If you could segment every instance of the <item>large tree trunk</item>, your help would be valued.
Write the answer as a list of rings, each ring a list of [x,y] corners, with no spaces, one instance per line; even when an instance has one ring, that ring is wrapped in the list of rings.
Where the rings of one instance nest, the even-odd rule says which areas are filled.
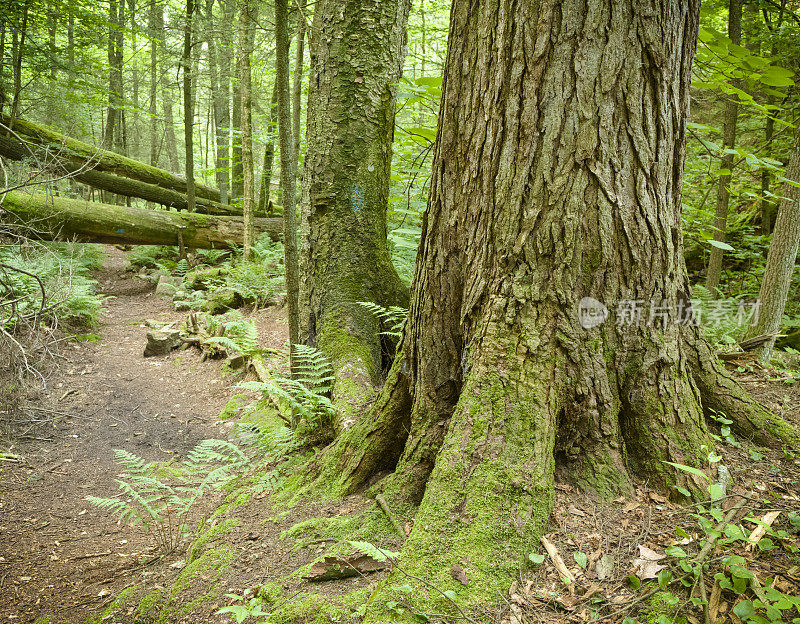
[[[464,608],[505,595],[532,544],[537,543],[551,511],[555,467],[584,487],[606,497],[630,490],[632,476],[656,485],[698,487],[664,461],[703,467],[712,442],[702,410],[723,405],[731,419],[766,422],[767,417],[722,371],[695,326],[679,322],[678,312],[688,304],[680,218],[685,126],[691,66],[697,35],[699,1],[547,0],[507,4],[494,0],[456,0],[452,6],[448,52],[429,199],[414,277],[409,319],[399,355],[374,406],[319,459],[320,482],[331,492],[353,492],[382,470],[395,471],[376,485],[390,499],[420,503],[398,566],[443,590],[452,590]],[[393,573],[427,599],[424,611],[449,612],[453,607],[411,578]],[[365,622],[405,621],[384,612],[391,588],[372,599]],[[454,581],[450,572],[455,563],[464,568],[469,586]],[[800,435],[786,426],[781,435],[796,443]],[[640,313],[626,317],[627,301]]]
[[[241,217],[217,217],[198,214],[151,210],[62,198],[49,197],[43,194],[30,194],[11,191],[0,196],[0,220],[24,227],[32,236],[47,240],[68,240],[75,239],[84,242],[120,243],[163,245],[178,245],[180,237],[184,246],[190,248],[227,248],[232,244],[241,244],[243,239],[243,225]],[[255,220],[256,231],[267,234],[274,240],[282,240],[282,220],[278,218]]]
[[[724,153],[719,167],[724,172],[719,176],[717,194],[717,200],[714,224],[713,240],[721,243],[725,241],[730,200],[731,171],[734,165],[734,153]],[[734,148],[736,139],[738,116],[738,95],[732,94],[726,100],[723,128],[723,150]],[[706,287],[713,293],[717,290],[721,278],[723,251],[721,247],[712,246],[707,271]],[[741,41],[741,23],[743,7],[743,0],[730,0],[728,20],[728,35],[734,44],[739,45]],[[736,86],[741,87],[741,83],[737,81]]]
[[[94,170],[130,178],[174,190],[184,194],[187,190],[186,180],[169,172],[140,162],[113,152],[100,149],[86,143],[48,129],[43,126],[17,118],[14,123],[14,131],[27,141],[39,146],[51,148],[63,160],[82,165],[89,163]],[[220,191],[195,182],[196,195],[216,202],[220,201]],[[11,120],[6,116],[0,116],[2,123],[8,125]]]
[[[800,129],[796,129],[795,144],[786,172],[786,179],[792,181],[784,185],[783,198],[780,205],[773,235],[769,248],[766,265],[759,294],[760,307],[758,319],[751,335],[775,334],[779,331],[792,279],[800,238],[800,189],[795,185],[800,183]],[[759,350],[759,358],[768,364],[775,341],[773,337]]]
[[[300,341],[320,348],[332,360],[335,376],[333,395],[339,406],[336,428],[344,428],[353,422],[360,405],[372,395],[373,387],[381,378],[382,350],[377,319],[356,303],[366,301],[385,306],[407,306],[408,294],[393,268],[386,240],[386,219],[397,84],[404,57],[409,0],[322,0],[315,5],[312,44],[312,71],[308,104],[301,218],[301,242]]]

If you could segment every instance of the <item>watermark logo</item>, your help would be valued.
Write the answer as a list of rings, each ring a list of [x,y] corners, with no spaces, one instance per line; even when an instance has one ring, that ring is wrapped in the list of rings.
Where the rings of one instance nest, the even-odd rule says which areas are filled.
[[[609,313],[608,308],[598,300],[591,297],[583,297],[579,303],[579,313],[578,311],[580,325],[585,329],[590,329],[603,324],[608,319]]]
[[[613,313],[609,310],[609,306],[592,297],[583,297],[578,304],[578,322],[585,329],[591,329],[602,325],[612,317],[616,326],[645,325],[665,328],[670,323],[695,326],[703,325],[712,326],[724,324],[747,325],[753,326],[757,324],[761,301],[749,302],[738,302],[726,300],[691,300],[681,299],[673,304],[665,300],[652,299],[648,301],[642,299],[628,300],[621,300],[612,305]]]

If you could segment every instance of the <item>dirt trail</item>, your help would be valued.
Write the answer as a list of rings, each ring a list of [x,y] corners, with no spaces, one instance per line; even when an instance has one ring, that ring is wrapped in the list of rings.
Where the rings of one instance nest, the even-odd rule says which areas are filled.
[[[46,434],[54,439],[16,450],[25,460],[17,464],[3,464],[0,476],[0,622],[34,622],[41,614],[54,614],[53,622],[78,623],[100,612],[122,588],[130,584],[135,573],[141,578],[141,559],[152,557],[152,540],[140,530],[118,525],[109,515],[84,501],[86,495],[113,496],[117,491],[113,478],[122,470],[114,463],[113,449],[123,448],[152,461],[182,456],[203,438],[227,436],[227,425],[216,418],[230,396],[229,382],[221,374],[221,362],[201,362],[197,350],[177,351],[165,357],[143,358],[147,328],[142,325],[145,318],[171,322],[185,317],[153,294],[154,286],[125,272],[127,260],[120,250],[108,246],[105,264],[98,276],[101,292],[110,296],[100,320],[99,341],[67,345],[60,370],[49,382],[52,410],[57,411],[57,428]],[[268,346],[281,346],[286,328],[278,321],[279,311],[261,313],[258,324]]]

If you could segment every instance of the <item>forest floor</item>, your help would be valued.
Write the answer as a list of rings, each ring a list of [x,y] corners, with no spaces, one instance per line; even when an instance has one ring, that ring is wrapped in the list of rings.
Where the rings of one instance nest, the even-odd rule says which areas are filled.
[[[173,600],[187,565],[186,544],[166,557],[159,557],[151,537],[138,528],[119,524],[111,515],[87,503],[86,495],[115,496],[118,466],[112,449],[127,449],[148,460],[167,461],[184,457],[201,439],[230,437],[232,421],[218,418],[242,377],[223,373],[221,361],[202,361],[197,350],[175,351],[164,357],[143,358],[147,318],[170,323],[186,316],[153,294],[154,286],[126,271],[127,259],[119,249],[107,247],[108,257],[97,277],[102,292],[108,296],[95,342],[69,343],[63,350],[64,360],[48,382],[49,398],[39,406],[42,420],[53,425],[39,426],[13,449],[22,459],[0,465],[0,622],[80,624],[86,622],[148,621],[141,599],[152,589],[163,593],[160,603]],[[575,596],[565,592],[555,568],[548,562],[521,571],[520,577],[480,621],[508,622],[588,621],[599,604],[613,605],[609,621],[617,621],[646,603],[628,583],[628,574],[644,565],[652,570],[664,563],[665,548],[675,544],[676,527],[686,530],[686,544],[703,542],[692,512],[639,483],[633,496],[605,503],[567,483],[558,483],[549,534],[582,588]],[[189,607],[169,612],[166,622],[230,622],[230,615],[215,615],[216,610],[232,602],[222,594],[267,586],[276,610],[304,602],[296,617],[274,621],[332,621],[318,614],[336,602],[339,621],[359,621],[355,610],[386,572],[324,583],[310,583],[296,572],[328,552],[336,540],[359,539],[346,523],[375,507],[373,502],[355,495],[335,504],[309,502],[277,512],[270,505],[268,493],[259,493],[239,508],[230,529],[210,536],[208,554],[224,558],[224,564],[193,568],[178,602]],[[778,507],[800,509],[800,468],[796,457],[777,451],[720,444],[723,461],[733,475],[731,491],[746,494],[752,500],[769,497]],[[770,371],[758,370],[739,374],[741,382],[763,402],[800,426],[800,383]],[[756,574],[777,578],[788,594],[800,595],[800,570],[767,553],[751,556]],[[275,306],[253,314],[264,348],[282,349],[288,335],[283,310]],[[708,591],[717,591],[716,622],[724,622],[737,602],[713,586]],[[376,544],[399,551],[400,540],[384,535]],[[766,506],[754,503],[741,511],[760,516]],[[118,596],[129,588],[136,590],[136,600],[121,601]],[[204,511],[212,511],[224,498],[206,501]],[[338,596],[356,595],[356,603],[337,602]],[[702,610],[688,620],[692,624],[703,621]],[[785,515],[775,526],[785,525]]]

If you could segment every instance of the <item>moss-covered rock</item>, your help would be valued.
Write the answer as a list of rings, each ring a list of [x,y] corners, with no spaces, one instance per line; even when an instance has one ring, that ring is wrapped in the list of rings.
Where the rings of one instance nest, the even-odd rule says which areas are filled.
[[[209,297],[204,306],[205,311],[214,314],[222,314],[228,310],[240,308],[244,303],[243,299],[239,293],[231,289],[225,288],[221,288],[211,292]]]

